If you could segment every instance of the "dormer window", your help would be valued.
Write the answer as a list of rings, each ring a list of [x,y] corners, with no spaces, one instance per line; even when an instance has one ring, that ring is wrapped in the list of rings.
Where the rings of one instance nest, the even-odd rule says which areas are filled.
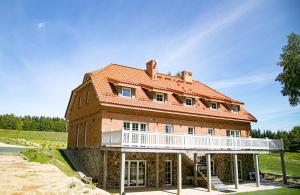
[[[131,88],[127,88],[123,87],[122,90],[122,96],[126,97],[130,97],[131,98],[132,97]]]
[[[232,112],[239,112],[239,108],[238,105],[231,105],[231,108]]]
[[[185,98],[185,105],[192,106],[193,106],[193,102],[192,98]]]
[[[218,106],[216,102],[211,102],[211,109],[213,110],[217,110],[218,108]]]
[[[160,102],[164,102],[164,94],[162,93],[156,93],[156,101]]]

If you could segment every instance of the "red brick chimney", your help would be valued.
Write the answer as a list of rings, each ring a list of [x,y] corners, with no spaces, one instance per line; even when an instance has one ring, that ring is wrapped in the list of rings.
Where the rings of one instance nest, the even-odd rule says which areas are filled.
[[[147,62],[146,65],[146,71],[149,76],[154,80],[157,79],[157,73],[156,75],[157,71],[156,66],[157,62],[155,60],[151,60]]]
[[[181,78],[186,82],[192,83],[192,73],[187,71],[182,71],[181,74]]]

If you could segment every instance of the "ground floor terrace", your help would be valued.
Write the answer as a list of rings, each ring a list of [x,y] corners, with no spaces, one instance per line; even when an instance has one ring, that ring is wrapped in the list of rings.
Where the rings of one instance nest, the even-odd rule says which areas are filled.
[[[286,185],[281,182],[265,181],[261,181],[261,183],[260,187],[257,187],[255,182],[243,181],[245,182],[240,182],[240,184],[239,189],[235,189],[235,186],[231,184],[227,184],[228,190],[229,193],[250,192],[261,190],[271,190],[279,188],[286,186]],[[168,195],[177,194],[177,190],[176,187],[166,187],[152,188],[148,187],[143,189],[137,188],[127,189],[125,194],[132,195]],[[211,195],[219,195],[224,194],[224,192],[214,191],[208,192],[206,188],[200,187],[195,187],[188,185],[183,185],[182,192],[183,195],[196,195],[201,194],[206,195],[204,194]]]
[[[233,190],[226,184],[233,184],[236,191],[240,188],[240,182],[254,181],[256,187],[260,187],[259,163],[258,154],[267,152],[259,151],[208,151],[186,150],[170,150],[130,148],[103,148],[102,153],[102,170],[99,176],[99,183],[103,189],[114,192],[119,191],[121,195],[125,192],[129,192],[135,189],[143,190],[149,188],[157,188],[176,187],[176,194],[182,194],[183,186],[206,188],[207,192],[216,191],[224,192]],[[285,174],[284,156],[281,152],[283,172]]]

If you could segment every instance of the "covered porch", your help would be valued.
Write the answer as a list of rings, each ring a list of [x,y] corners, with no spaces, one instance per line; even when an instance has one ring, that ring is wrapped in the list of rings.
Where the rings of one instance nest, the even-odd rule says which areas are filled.
[[[197,191],[205,189],[208,192],[217,192],[214,184],[214,178],[212,174],[211,159],[212,155],[227,155],[233,157],[233,167],[231,168],[233,171],[233,179],[234,185],[226,185],[224,192],[229,189],[237,191],[245,187],[245,183],[240,183],[239,167],[238,162],[238,158],[243,155],[252,155],[254,160],[255,176],[256,180],[254,184],[258,190],[261,186],[259,171],[258,155],[269,153],[268,151],[219,151],[213,150],[209,151],[189,150],[160,149],[138,148],[102,148],[103,152],[103,169],[102,188],[107,190],[107,175],[109,170],[107,159],[110,158],[109,153],[113,151],[118,153],[119,159],[118,167],[119,183],[119,193],[122,194],[129,192],[134,192],[135,190],[148,191],[145,189],[150,189],[155,191],[160,191],[161,188],[168,189],[167,185],[161,183],[162,178],[165,178],[165,173],[162,173],[161,163],[166,161],[165,155],[172,155],[171,161],[175,164],[173,171],[176,175],[172,183],[172,172],[171,175],[170,189],[174,191],[174,187],[176,186],[176,195],[184,194],[184,192],[192,189]],[[183,181],[189,176],[182,170],[184,169],[183,162],[189,155],[187,154],[193,154],[194,158],[192,162],[193,164],[193,170],[192,185],[189,187],[183,185]],[[205,169],[206,175],[202,177],[205,179],[207,188],[199,188],[199,169],[197,157],[199,154],[206,157],[206,171]],[[281,159],[283,175],[285,179],[285,170],[284,153],[281,151]],[[140,153],[144,158],[134,158]],[[132,178],[129,173],[132,171],[136,174]],[[133,162],[134,164],[133,168],[138,171],[133,170],[129,163]],[[148,153],[151,157],[145,157]],[[147,172],[151,171],[152,176]],[[225,168],[230,170],[230,167]],[[157,190],[154,190],[154,186]],[[145,172],[141,167],[144,168]],[[147,180],[152,180],[151,182]]]

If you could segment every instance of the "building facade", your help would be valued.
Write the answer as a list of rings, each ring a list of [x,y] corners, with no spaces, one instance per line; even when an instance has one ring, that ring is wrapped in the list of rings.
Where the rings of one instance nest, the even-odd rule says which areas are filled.
[[[259,139],[251,138],[251,122],[256,122],[255,117],[245,110],[243,103],[232,99],[197,81],[192,80],[192,73],[183,70],[180,77],[176,77],[158,73],[156,61],[150,60],[146,65],[146,71],[121,65],[111,64],[99,70],[85,74],[82,84],[73,90],[70,99],[65,116],[68,121],[68,149],[72,152],[87,174],[91,176],[105,189],[119,189],[122,194],[127,188],[144,187],[177,186],[180,195],[182,184],[198,185],[207,185],[208,190],[225,190],[226,186],[222,182],[235,182],[237,188],[239,180],[249,180],[249,173],[254,172],[258,169],[258,153],[268,153],[272,151],[281,151],[283,147],[281,140]]]

